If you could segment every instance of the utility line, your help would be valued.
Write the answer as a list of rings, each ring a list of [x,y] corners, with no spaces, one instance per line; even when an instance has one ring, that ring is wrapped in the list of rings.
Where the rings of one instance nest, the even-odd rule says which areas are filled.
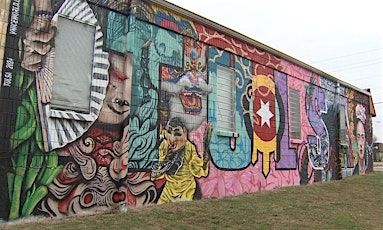
[[[378,48],[376,49],[375,49],[364,51],[359,52],[351,54],[341,56],[330,58],[314,61],[310,62],[313,63],[317,63],[324,62],[332,60],[337,59],[348,57],[362,54],[367,53],[374,52],[378,51],[383,50],[383,48]]]
[[[364,67],[374,65],[380,64],[383,62],[381,61],[379,62],[377,62],[364,65],[351,67],[350,68],[346,68],[335,70],[330,71],[332,72],[340,72],[352,69],[355,69]]]
[[[383,62],[383,59],[379,58],[380,59],[376,59],[363,61],[358,62],[350,63],[343,65],[335,66],[327,68],[328,69],[334,69],[334,68],[336,69],[342,67],[352,66],[359,65],[364,63],[368,63],[368,65],[373,64],[369,62],[378,63],[379,63]]]

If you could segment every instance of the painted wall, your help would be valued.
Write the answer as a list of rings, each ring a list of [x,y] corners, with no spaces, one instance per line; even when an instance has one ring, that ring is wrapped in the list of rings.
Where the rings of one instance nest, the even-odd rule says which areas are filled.
[[[6,31],[5,50],[1,74],[0,103],[0,189],[0,219],[11,220],[31,215],[62,216],[100,212],[123,207],[214,197],[218,198],[280,187],[340,179],[345,176],[372,172],[371,139],[371,121],[368,96],[311,72],[301,67],[207,27],[144,1],[108,1],[96,4],[75,0],[11,0],[8,26]],[[92,120],[72,111],[52,111],[51,105],[54,70],[56,53],[55,38],[60,31],[57,27],[57,14],[95,24],[96,28],[90,102]],[[227,134],[217,128],[219,112],[217,108],[219,87],[217,65],[230,67],[235,72],[235,132]],[[300,138],[291,138],[291,121],[290,88],[298,91],[300,108]],[[134,16],[127,14],[133,8]]]

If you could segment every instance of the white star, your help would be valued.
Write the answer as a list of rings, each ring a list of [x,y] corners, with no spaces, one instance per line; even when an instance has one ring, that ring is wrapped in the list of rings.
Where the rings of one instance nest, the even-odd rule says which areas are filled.
[[[261,125],[262,126],[266,123],[270,128],[270,119],[274,116],[272,112],[270,111],[269,106],[269,102],[265,103],[261,100],[260,99],[261,104],[261,108],[258,110],[256,114],[260,116],[262,118]]]

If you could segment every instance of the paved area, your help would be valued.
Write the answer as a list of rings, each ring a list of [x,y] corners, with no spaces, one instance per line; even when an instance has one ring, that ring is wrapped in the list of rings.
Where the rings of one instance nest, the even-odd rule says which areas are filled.
[[[374,171],[377,172],[383,172],[383,161],[374,161],[373,165],[374,167]]]

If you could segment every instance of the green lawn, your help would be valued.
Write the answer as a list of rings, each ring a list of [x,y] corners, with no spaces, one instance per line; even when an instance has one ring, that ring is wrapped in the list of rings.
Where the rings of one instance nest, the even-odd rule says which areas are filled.
[[[221,199],[206,199],[189,202],[182,202],[151,206],[140,208],[128,209],[127,213],[113,213],[57,219],[33,218],[7,223],[0,224],[0,229],[55,229],[59,230],[70,229],[383,229],[383,173],[373,173],[368,175],[348,177],[342,180],[320,183],[314,185],[286,187],[269,191],[262,191],[255,193]]]

